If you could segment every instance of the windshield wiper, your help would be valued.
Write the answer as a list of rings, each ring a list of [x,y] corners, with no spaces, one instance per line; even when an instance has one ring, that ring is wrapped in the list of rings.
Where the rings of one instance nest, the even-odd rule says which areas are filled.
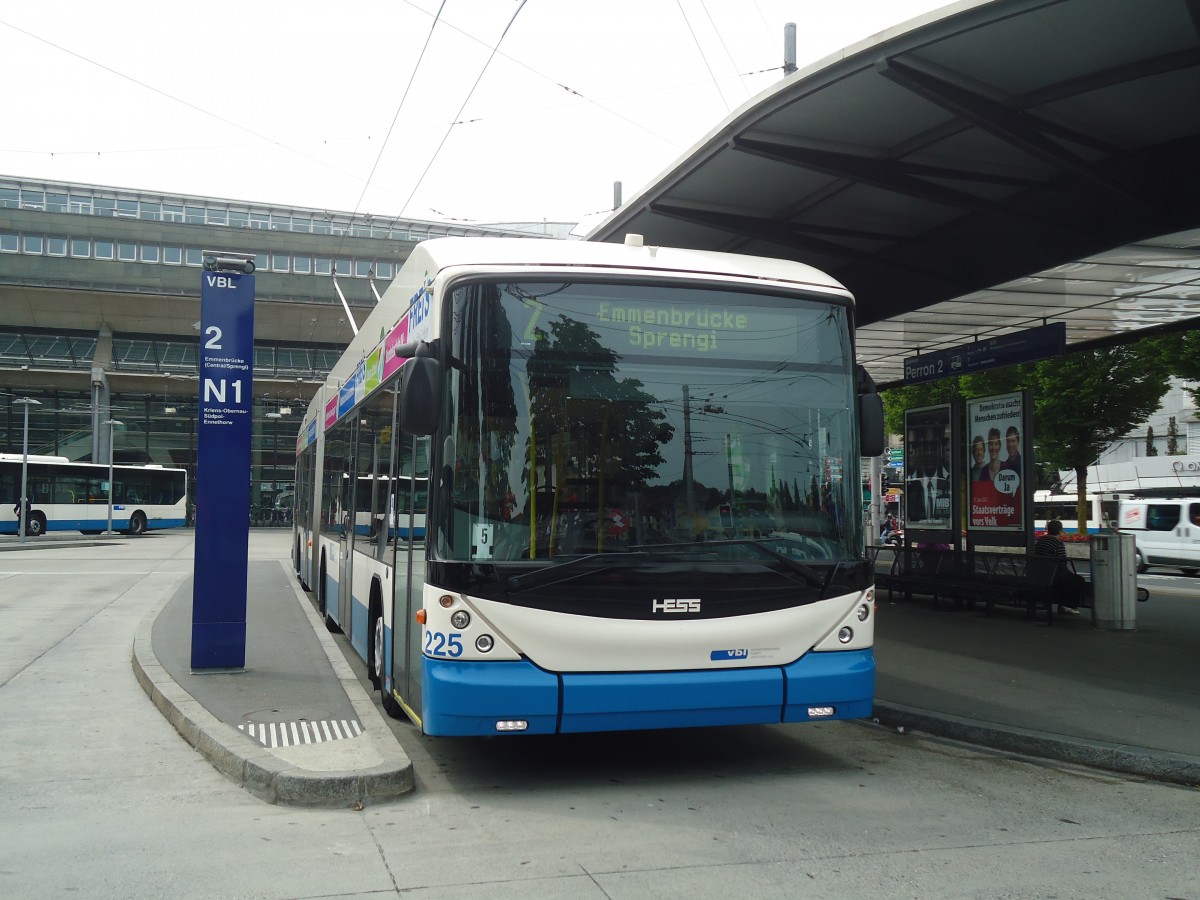
[[[595,573],[618,567],[629,567],[645,561],[649,555],[643,552],[590,554],[547,566],[535,571],[510,577],[506,581],[507,588],[512,591],[520,591],[555,583],[582,572]]]

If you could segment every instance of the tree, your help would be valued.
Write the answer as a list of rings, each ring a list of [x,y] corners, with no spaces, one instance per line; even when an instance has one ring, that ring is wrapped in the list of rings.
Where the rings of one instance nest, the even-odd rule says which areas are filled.
[[[1159,339],[1159,344],[1170,358],[1170,375],[1189,381],[1200,381],[1200,331],[1193,330],[1180,334],[1165,336]],[[1200,386],[1185,386],[1185,390],[1192,398],[1196,405],[1200,407]]]
[[[1155,445],[1155,439],[1152,425],[1148,426],[1146,438],[1146,457],[1155,456],[1159,454]]]
[[[1167,455],[1178,455],[1178,430],[1175,416],[1171,416],[1169,419],[1167,435]]]

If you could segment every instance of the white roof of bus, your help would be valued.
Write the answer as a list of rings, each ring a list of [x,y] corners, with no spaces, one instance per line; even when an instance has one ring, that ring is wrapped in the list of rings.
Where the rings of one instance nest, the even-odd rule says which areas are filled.
[[[806,264],[793,261],[726,253],[640,245],[636,240],[622,244],[546,239],[447,237],[423,241],[414,248],[375,309],[326,378],[326,387],[340,385],[380,340],[381,329],[388,329],[407,311],[408,302],[421,286],[452,270],[509,272],[526,267],[576,268],[596,271],[621,269],[627,274],[642,271],[691,277],[708,277],[770,282],[778,286],[811,290],[853,302],[846,288],[826,274]],[[304,423],[319,415],[323,402],[320,391],[312,401]]]
[[[808,265],[792,261],[719,252],[609,243],[539,239],[450,237],[428,240],[418,245],[414,252],[423,251],[428,254],[431,272],[466,266],[524,266],[633,267],[653,271],[703,275],[707,274],[776,281],[838,292],[849,297],[849,292],[838,282],[823,272]]]

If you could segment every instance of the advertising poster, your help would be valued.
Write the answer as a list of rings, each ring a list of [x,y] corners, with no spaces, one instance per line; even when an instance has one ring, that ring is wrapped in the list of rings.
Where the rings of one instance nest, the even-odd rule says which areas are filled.
[[[1023,458],[1023,399],[1020,393],[971,400],[967,404],[967,426],[965,434],[968,472],[969,528],[978,531],[1024,531],[1025,524],[1022,506],[1023,486],[1027,463]]]
[[[942,531],[952,529],[951,405],[945,405],[908,410],[905,414],[905,476],[904,497],[906,512],[905,527],[914,530]]]

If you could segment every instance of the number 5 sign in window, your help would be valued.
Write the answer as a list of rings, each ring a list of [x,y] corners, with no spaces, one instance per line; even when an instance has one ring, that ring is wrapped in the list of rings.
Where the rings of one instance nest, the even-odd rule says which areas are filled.
[[[474,523],[472,542],[472,558],[477,559],[492,559],[492,543],[494,539],[494,526],[491,522]]]

